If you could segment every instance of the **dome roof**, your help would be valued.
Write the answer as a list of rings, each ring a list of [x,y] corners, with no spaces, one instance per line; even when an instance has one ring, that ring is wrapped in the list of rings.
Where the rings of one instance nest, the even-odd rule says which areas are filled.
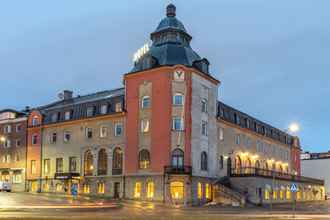
[[[208,67],[209,63],[206,59],[202,59],[190,46],[190,42],[192,38],[187,32],[183,24],[176,17],[176,10],[175,5],[171,4],[166,7],[166,17],[163,19],[161,21],[154,32],[150,36],[152,44],[148,51],[135,62],[132,72],[136,72],[161,66],[181,64],[190,67],[194,66],[203,72],[208,73]]]

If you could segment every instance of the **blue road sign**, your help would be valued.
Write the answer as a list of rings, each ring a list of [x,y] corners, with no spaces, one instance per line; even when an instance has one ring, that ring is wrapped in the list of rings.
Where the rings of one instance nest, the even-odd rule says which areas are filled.
[[[293,193],[298,191],[297,185],[294,183],[292,183],[290,189],[292,193],[293,191]]]

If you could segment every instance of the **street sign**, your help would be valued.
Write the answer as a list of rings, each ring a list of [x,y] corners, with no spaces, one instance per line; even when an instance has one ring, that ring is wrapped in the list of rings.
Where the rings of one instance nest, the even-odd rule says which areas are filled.
[[[296,192],[298,191],[297,185],[294,183],[292,183],[290,188],[291,192],[295,193]]]

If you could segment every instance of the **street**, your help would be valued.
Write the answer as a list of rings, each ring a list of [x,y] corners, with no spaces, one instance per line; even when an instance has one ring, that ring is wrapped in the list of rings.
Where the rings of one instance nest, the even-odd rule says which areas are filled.
[[[273,212],[269,213],[269,208],[265,207],[252,207],[240,208],[213,206],[211,207],[195,207],[177,208],[165,206],[161,203],[157,203],[130,201],[118,201],[89,197],[70,198],[62,195],[46,194],[10,193],[0,193],[0,219],[101,219],[180,219],[187,220],[192,219],[196,220],[213,219],[224,219],[228,220],[241,219],[292,219],[291,205],[277,205],[273,207]],[[330,201],[321,203],[307,203],[298,205],[296,219],[330,219]]]

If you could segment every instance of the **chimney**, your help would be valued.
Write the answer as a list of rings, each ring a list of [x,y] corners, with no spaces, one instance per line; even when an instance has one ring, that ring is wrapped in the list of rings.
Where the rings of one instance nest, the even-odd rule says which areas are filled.
[[[73,96],[73,92],[69,90],[64,90],[63,93],[63,100],[67,100],[72,98]]]

